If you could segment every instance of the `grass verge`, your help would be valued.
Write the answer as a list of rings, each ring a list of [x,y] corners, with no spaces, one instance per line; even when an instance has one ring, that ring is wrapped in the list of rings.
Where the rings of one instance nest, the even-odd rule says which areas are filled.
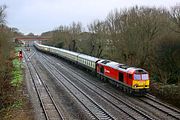
[[[18,56],[18,52],[21,48],[20,47],[16,47],[15,50],[14,59],[10,62],[12,62],[11,79],[10,84],[11,88],[13,88],[13,92],[9,92],[12,93],[8,95],[12,96],[9,101],[11,101],[10,104],[0,110],[0,119],[3,120],[31,120],[33,119],[31,103],[30,103],[27,92],[26,91],[26,86],[24,84],[23,68],[23,64],[21,60],[19,60]]]
[[[13,65],[13,69],[12,74],[13,78],[11,82],[12,86],[17,87],[21,86],[22,84],[23,77],[22,66],[22,62],[16,58],[17,59],[15,59],[12,61]]]

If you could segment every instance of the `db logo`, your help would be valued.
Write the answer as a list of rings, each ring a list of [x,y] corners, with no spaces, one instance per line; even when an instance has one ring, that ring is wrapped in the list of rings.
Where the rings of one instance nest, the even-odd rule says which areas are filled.
[[[110,73],[110,71],[105,69],[106,74],[107,73]]]

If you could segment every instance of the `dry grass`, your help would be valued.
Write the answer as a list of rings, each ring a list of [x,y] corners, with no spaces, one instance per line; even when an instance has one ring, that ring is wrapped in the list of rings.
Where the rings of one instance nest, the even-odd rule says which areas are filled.
[[[3,120],[34,120],[33,109],[31,104],[29,100],[29,98],[27,94],[26,88],[25,86],[21,86],[18,91],[16,91],[17,96],[14,96],[16,100],[17,98],[18,102],[15,103],[11,106],[3,110],[1,115],[0,118]]]

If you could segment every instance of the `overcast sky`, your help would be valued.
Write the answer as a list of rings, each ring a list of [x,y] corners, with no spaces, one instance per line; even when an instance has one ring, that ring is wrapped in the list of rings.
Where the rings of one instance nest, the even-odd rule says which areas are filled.
[[[179,3],[180,3],[180,0],[0,0],[0,5],[4,5],[4,3],[8,7],[6,11],[7,15],[7,22],[8,26],[17,28],[22,32],[26,34],[30,33],[31,32],[35,34],[40,34],[43,32],[49,31],[61,25],[68,25],[72,23],[73,21],[78,22],[78,21],[82,23],[84,27],[85,26],[90,23],[94,20],[97,19],[104,20],[108,13],[116,8],[119,9],[128,8],[136,5],[141,6],[147,6],[154,7],[152,6],[160,7],[164,7],[169,8]]]

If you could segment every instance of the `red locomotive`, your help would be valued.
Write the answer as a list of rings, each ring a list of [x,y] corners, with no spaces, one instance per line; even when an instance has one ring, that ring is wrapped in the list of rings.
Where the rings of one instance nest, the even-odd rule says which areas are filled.
[[[97,72],[100,76],[101,79],[105,79],[107,78],[114,82],[116,85],[121,87],[125,91],[131,93],[138,93],[142,94],[146,93],[149,89],[149,77],[148,72],[140,68],[130,67],[126,65],[111,61],[107,60],[101,60],[97,62]]]

